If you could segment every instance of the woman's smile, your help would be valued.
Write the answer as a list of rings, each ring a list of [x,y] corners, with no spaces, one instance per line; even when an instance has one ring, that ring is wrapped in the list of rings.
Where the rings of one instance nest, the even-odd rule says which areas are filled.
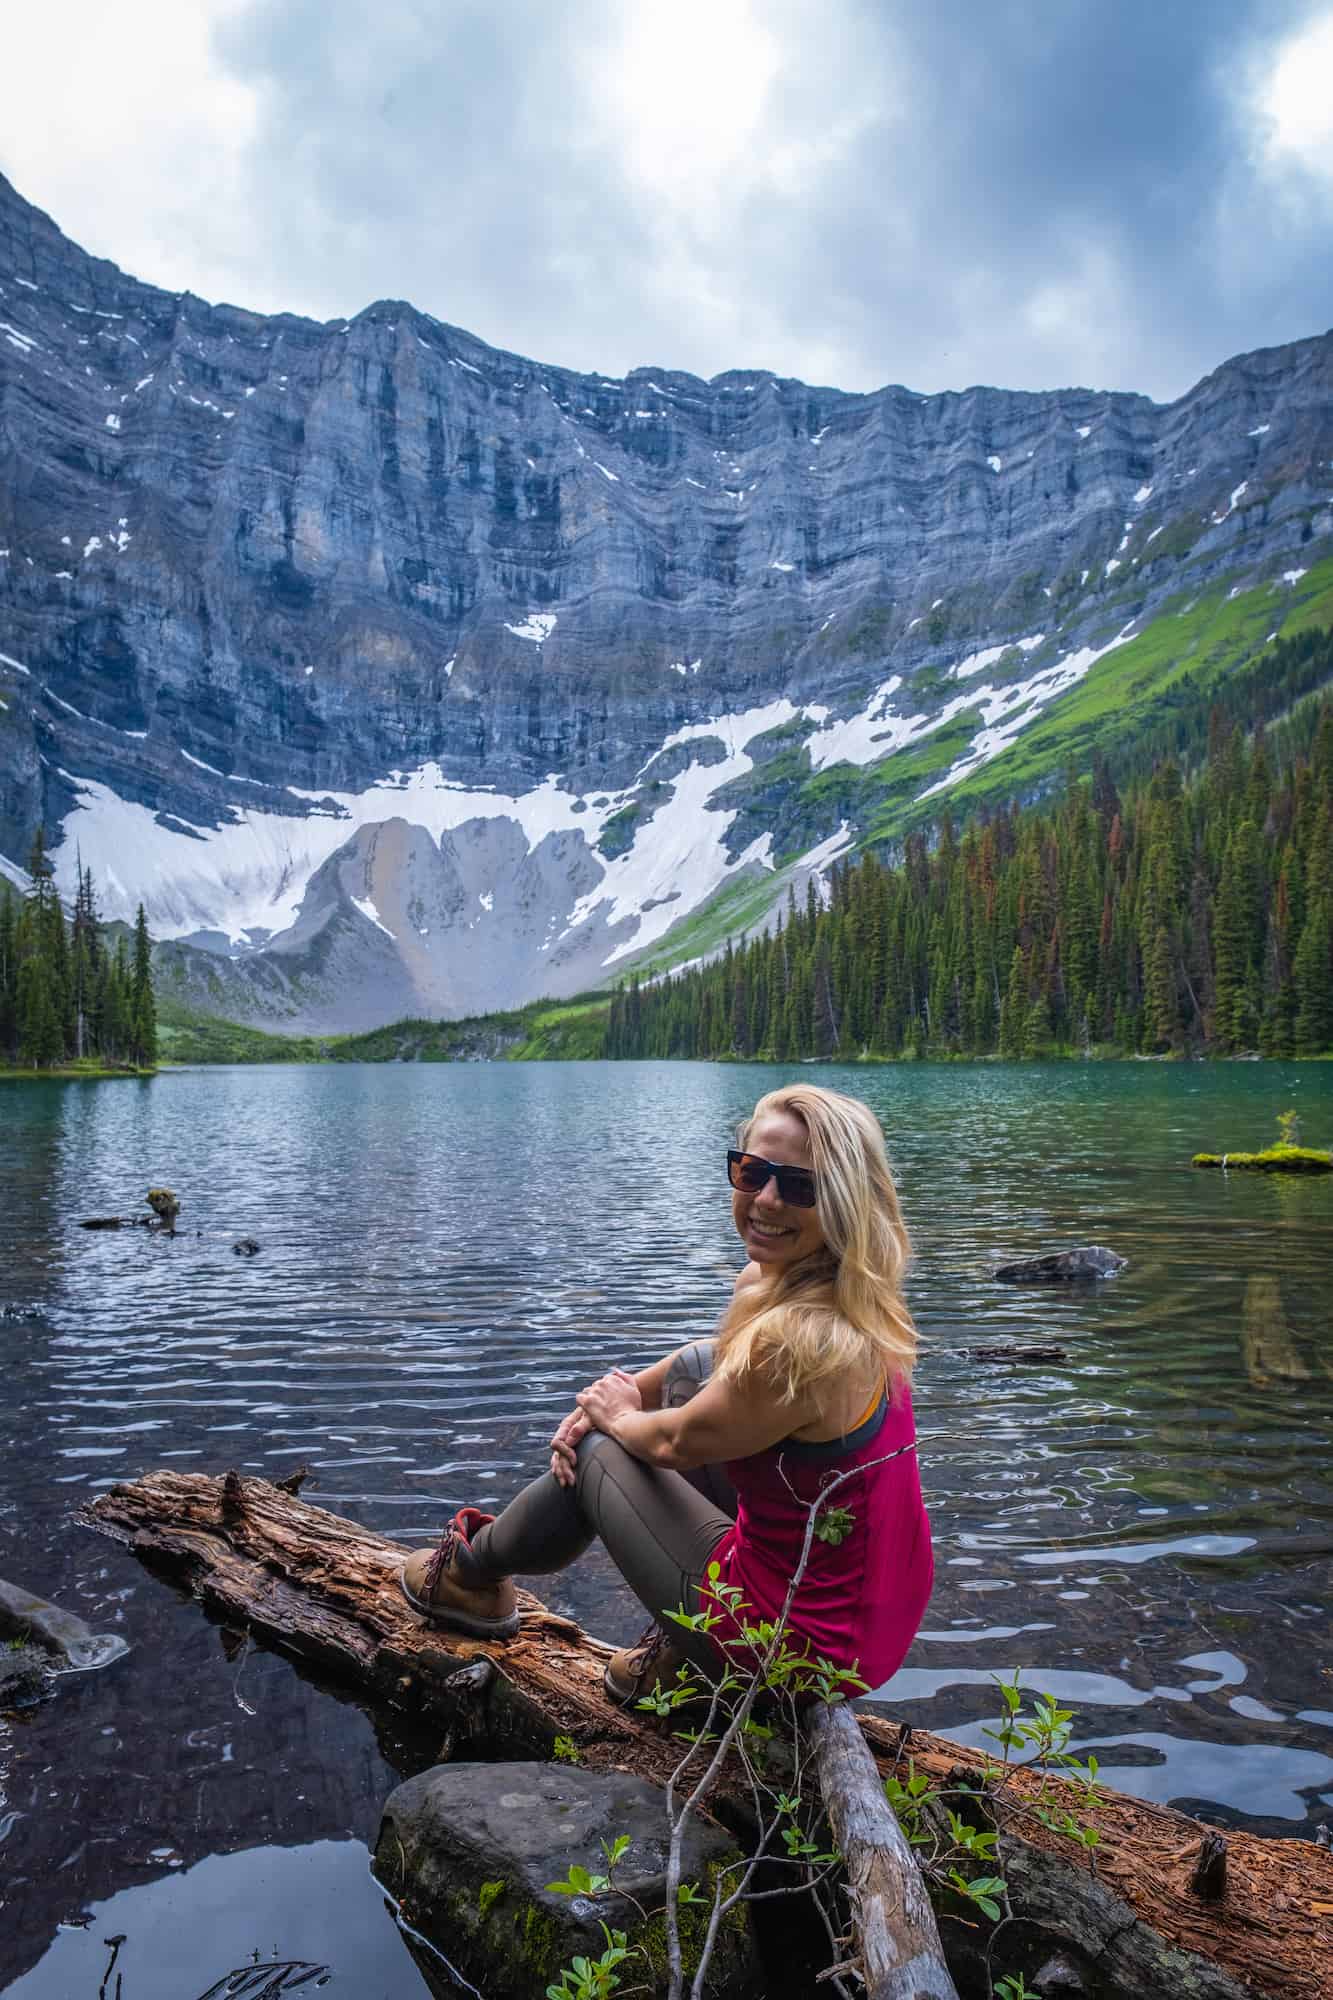
[[[806,1258],[825,1245],[817,1209],[789,1206],[781,1201],[776,1180],[771,1178],[757,1194],[733,1191],[733,1220],[751,1260],[772,1269]],[[812,1168],[808,1133],[802,1121],[789,1112],[774,1110],[756,1119],[746,1133],[745,1148],[776,1164]]]

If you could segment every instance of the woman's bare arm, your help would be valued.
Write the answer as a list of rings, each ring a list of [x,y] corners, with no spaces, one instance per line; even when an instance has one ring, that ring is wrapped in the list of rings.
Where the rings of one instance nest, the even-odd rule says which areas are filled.
[[[636,1408],[615,1376],[605,1377],[580,1394],[578,1404],[589,1421],[622,1444],[634,1456],[655,1466],[682,1471],[754,1454],[774,1444],[816,1418],[815,1406],[804,1398],[788,1403],[753,1374],[742,1387],[733,1380],[711,1379],[680,1409],[646,1410]]]

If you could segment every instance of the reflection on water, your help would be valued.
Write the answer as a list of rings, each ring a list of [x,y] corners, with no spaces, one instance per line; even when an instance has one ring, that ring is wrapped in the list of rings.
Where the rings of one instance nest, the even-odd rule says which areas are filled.
[[[8,1988],[13,2000],[66,2000],[100,1993],[126,2000],[273,2000],[296,1991],[355,2000],[416,2000],[423,1988],[369,1872],[369,1853],[358,1842],[321,1841],[304,1847],[267,1849],[209,1857],[192,1867],[95,1904],[80,1922],[64,1925],[38,1965]],[[237,1943],[249,1942],[236,1964]]]
[[[99,1675],[70,1679],[0,1745],[0,1983],[36,1965],[59,1919],[135,1885],[185,1882],[205,1856],[308,1854],[372,1839],[382,1794],[433,1751],[208,1625],[121,1552],[69,1524],[89,1493],[157,1464],[276,1473],[310,1463],[316,1500],[406,1540],[423,1540],[461,1502],[499,1503],[540,1466],[553,1415],[608,1362],[637,1364],[711,1327],[736,1264],[721,1157],[732,1123],[780,1071],[648,1064],[199,1071],[101,1087],[9,1086],[0,1101],[0,1304],[38,1308],[38,1319],[0,1323],[8,1367],[0,1498],[0,1571],[132,1641],[133,1653]],[[1292,1103],[1312,1144],[1333,1139],[1333,1066],[1119,1066],[819,1071],[867,1096],[884,1120],[918,1254],[911,1296],[924,1338],[916,1401],[940,1578],[924,1631],[884,1700],[909,1719],[975,1741],[997,1708],[990,1677],[1001,1670],[1066,1697],[1114,1784],[1271,1831],[1311,1832],[1333,1804],[1329,1621],[1333,1356],[1329,1333],[1333,1189],[1326,1183],[1190,1172],[1192,1151],[1257,1146]],[[1005,1258],[1091,1240],[1129,1256],[1128,1270],[1095,1287],[1010,1289],[988,1275]],[[557,1602],[610,1639],[631,1634],[636,1612],[596,1550],[557,1583]],[[86,1235],[79,1215],[124,1210],[161,1180],[183,1193],[182,1236]],[[219,1904],[217,1950],[192,1957],[199,1993],[255,1945],[334,1964],[336,1952],[246,1936],[242,1909]],[[1006,1369],[969,1358],[968,1348],[991,1339],[1059,1342],[1066,1361]],[[249,1261],[230,1249],[245,1234],[263,1246]]]

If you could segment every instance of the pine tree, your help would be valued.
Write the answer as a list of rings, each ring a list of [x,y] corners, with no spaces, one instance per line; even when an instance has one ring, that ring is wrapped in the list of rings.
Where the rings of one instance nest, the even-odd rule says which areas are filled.
[[[58,1015],[52,997],[45,964],[40,957],[34,956],[25,961],[20,970],[18,985],[19,1060],[36,1068],[48,1066],[59,1061],[63,1053],[63,1039]]]
[[[130,988],[130,1025],[134,1062],[141,1067],[153,1066],[157,1059],[157,1035],[156,1012],[151,976],[151,942],[148,933],[144,908],[140,902],[136,915]]]
[[[1309,1056],[1323,1053],[1333,1047],[1333,926],[1330,922],[1329,903],[1322,895],[1311,904],[1294,960],[1293,981],[1297,1003],[1294,1036],[1296,1053]]]

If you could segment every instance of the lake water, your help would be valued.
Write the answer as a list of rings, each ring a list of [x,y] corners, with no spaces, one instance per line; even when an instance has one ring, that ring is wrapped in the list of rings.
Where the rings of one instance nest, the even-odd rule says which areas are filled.
[[[130,1640],[130,1655],[0,1729],[0,1988],[22,2000],[96,1994],[114,1951],[123,2000],[189,2000],[253,1960],[325,1964],[350,2000],[417,2000],[425,1990],[365,1871],[382,1797],[431,1750],[275,1656],[236,1641],[72,1516],[97,1490],[156,1466],[278,1474],[311,1464],[317,1502],[407,1541],[427,1541],[459,1503],[498,1504],[545,1463],[544,1442],[575,1388],[611,1363],[639,1364],[712,1327],[738,1262],[721,1159],[736,1118],[788,1072],[751,1066],[631,1065],[213,1068],[97,1085],[0,1085],[0,1306],[6,1377],[0,1493],[0,1571]],[[916,1391],[922,1470],[937,1542],[938,1584],[922,1635],[884,1699],[895,1714],[973,1742],[997,1708],[991,1676],[1014,1671],[1066,1701],[1113,1785],[1261,1831],[1304,1835],[1333,1813],[1333,1486],[1333,1182],[1192,1172],[1191,1152],[1266,1144],[1278,1112],[1296,1105],[1309,1143],[1333,1141],[1333,1065],[896,1067],[812,1074],[865,1096],[883,1119],[918,1255],[910,1293],[924,1344]],[[1070,1291],[998,1287],[989,1273],[1006,1257],[1097,1241],[1130,1258],[1115,1281]],[[632,1636],[640,1615],[597,1549],[545,1594],[606,1638]],[[130,1211],[161,1181],[183,1197],[180,1237],[83,1233],[80,1216]],[[1062,1342],[1061,1363],[999,1368],[967,1354],[995,1340]],[[230,1248],[244,1234],[263,1246],[248,1262]]]

